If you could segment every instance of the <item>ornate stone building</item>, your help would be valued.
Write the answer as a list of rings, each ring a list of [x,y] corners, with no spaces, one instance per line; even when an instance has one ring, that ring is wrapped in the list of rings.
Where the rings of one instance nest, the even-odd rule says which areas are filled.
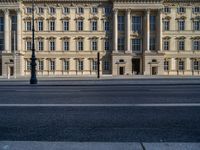
[[[97,65],[97,52],[100,52],[100,72],[104,75],[127,75],[131,76],[140,74],[141,75],[199,75],[200,67],[200,0],[99,0],[35,0],[35,27],[36,31],[35,42],[37,62],[37,75],[43,76],[96,75]],[[8,75],[26,76],[30,75],[30,62],[32,42],[32,36],[31,32],[32,28],[32,15],[31,0],[0,0],[0,75],[5,77]]]

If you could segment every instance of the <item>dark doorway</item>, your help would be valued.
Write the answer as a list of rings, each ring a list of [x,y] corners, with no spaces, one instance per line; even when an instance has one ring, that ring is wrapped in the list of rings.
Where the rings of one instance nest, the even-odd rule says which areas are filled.
[[[120,75],[124,75],[124,67],[119,67],[119,73]]]
[[[157,67],[152,67],[152,75],[157,75],[157,69],[158,71]]]
[[[132,72],[136,74],[139,74],[140,72],[140,59],[132,59]]]
[[[10,76],[13,76],[14,74],[14,67],[10,67]]]

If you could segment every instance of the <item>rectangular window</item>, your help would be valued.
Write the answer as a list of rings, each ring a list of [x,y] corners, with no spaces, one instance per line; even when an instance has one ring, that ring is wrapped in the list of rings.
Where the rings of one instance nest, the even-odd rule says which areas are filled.
[[[135,32],[141,33],[142,29],[142,17],[140,16],[133,16],[132,19],[132,31]]]
[[[93,51],[97,51],[98,49],[98,44],[97,40],[92,40],[92,49]]]
[[[70,8],[66,7],[64,7],[63,12],[65,14],[69,14],[70,12]]]
[[[43,22],[44,21],[40,20],[38,22],[38,31],[43,31]]]
[[[199,61],[195,60],[194,62],[193,60],[193,70],[197,71],[197,69],[198,71],[200,67],[199,66],[200,62],[199,64]]]
[[[110,67],[108,66],[110,66],[109,61],[105,61],[104,64],[104,70],[108,71]]]
[[[69,21],[68,20],[64,20],[63,23],[63,30],[65,31],[69,31]]]
[[[79,31],[83,31],[83,20],[78,20],[77,25],[77,30]]]
[[[92,31],[97,31],[97,20],[93,20],[91,24],[92,24]]]
[[[54,7],[50,7],[50,14],[55,14],[56,13],[56,9]]]
[[[105,40],[104,45],[104,47],[105,51],[109,51],[110,49],[110,44],[108,40]]]
[[[4,50],[4,37],[0,37],[0,51]]]
[[[83,14],[84,12],[84,8],[80,7],[78,7],[78,14]]]
[[[182,7],[178,7],[180,8],[177,8],[177,13],[185,13],[186,12],[186,8]]]
[[[27,41],[26,44],[26,50],[32,50],[32,42],[31,41]]]
[[[69,41],[64,41],[63,44],[64,51],[69,51]]]
[[[92,70],[95,71],[97,70],[97,60],[93,60],[92,63]]]
[[[193,13],[200,13],[200,7],[194,7],[193,9]]]
[[[78,71],[83,71],[83,60],[78,60]]]
[[[81,40],[79,40],[77,44],[78,44],[78,51],[83,51],[83,41]]]
[[[178,63],[178,67],[179,71],[183,71],[184,69],[184,61],[180,60]]]
[[[52,20],[50,22],[50,31],[55,31],[55,22],[56,21]]]
[[[104,10],[105,15],[110,15],[111,11],[111,8],[109,7],[105,7]]]
[[[123,37],[119,38],[118,39],[118,50],[123,51],[125,48],[125,38]]]
[[[41,40],[39,40],[38,43],[38,49],[39,51],[43,51],[44,49],[44,42]]]
[[[26,24],[26,31],[31,31],[32,29],[32,25],[31,21],[27,21]]]
[[[193,43],[193,50],[200,50],[200,40],[194,40]]]
[[[156,16],[150,16],[150,31],[155,31],[156,29]]]
[[[43,60],[39,60],[38,63],[38,67],[39,71],[43,71],[44,69],[44,61]]]
[[[98,12],[98,8],[96,7],[92,7],[92,14],[97,14]]]
[[[0,31],[4,31],[4,17],[0,17]]]
[[[32,13],[32,9],[33,8],[30,7],[26,8],[26,12],[27,14],[31,14]]]
[[[63,67],[64,71],[69,71],[69,60],[64,60],[63,63]]]
[[[104,29],[107,33],[110,29],[110,25],[109,21],[105,21],[104,24]]]
[[[156,50],[156,39],[154,38],[150,38],[150,50]]]
[[[185,20],[179,20],[178,23],[178,27],[179,31],[181,31],[185,30]]]
[[[166,13],[170,13],[171,12],[171,8],[167,7],[164,7],[163,11]]]
[[[132,39],[132,51],[141,51],[141,39]]]
[[[166,61],[165,59],[164,64],[164,71],[168,71],[169,69],[169,61]]]
[[[199,20],[195,20],[194,22],[193,20],[193,30],[198,31],[200,31],[200,21]]]
[[[169,50],[169,40],[164,40],[163,43],[163,49],[167,51]]]
[[[17,31],[17,16],[12,16],[11,18],[12,26],[11,27],[12,31]]]
[[[55,42],[56,41],[52,40],[50,42],[50,51],[55,51]]]
[[[178,43],[178,48],[180,51],[184,51],[185,49],[185,41],[183,40],[179,40]]]
[[[40,7],[38,9],[39,14],[44,14],[44,8]]]
[[[27,71],[30,71],[31,69],[31,61],[27,60],[26,63],[27,66],[26,67]]]
[[[55,71],[55,60],[50,60],[50,71]]]
[[[124,31],[125,27],[125,17],[123,16],[118,16],[118,31]]]
[[[163,23],[163,27],[164,31],[169,31],[170,27],[170,21],[168,20],[164,20]]]

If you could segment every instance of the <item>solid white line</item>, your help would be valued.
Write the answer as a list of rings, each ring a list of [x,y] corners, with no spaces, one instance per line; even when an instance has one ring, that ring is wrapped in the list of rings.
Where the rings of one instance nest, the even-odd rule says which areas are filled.
[[[0,104],[0,107],[200,107],[200,103],[175,103],[163,104],[159,103],[161,104]]]

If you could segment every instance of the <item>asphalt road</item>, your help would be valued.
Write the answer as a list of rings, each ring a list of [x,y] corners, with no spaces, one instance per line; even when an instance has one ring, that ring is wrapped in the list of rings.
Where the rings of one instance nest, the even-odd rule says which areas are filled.
[[[0,140],[6,141],[11,141],[15,140],[20,141],[83,141],[128,142],[200,142],[200,85],[197,84],[193,85],[176,84],[170,85],[142,85],[125,84],[121,85],[116,85],[70,86],[50,86],[6,85],[0,85]]]

